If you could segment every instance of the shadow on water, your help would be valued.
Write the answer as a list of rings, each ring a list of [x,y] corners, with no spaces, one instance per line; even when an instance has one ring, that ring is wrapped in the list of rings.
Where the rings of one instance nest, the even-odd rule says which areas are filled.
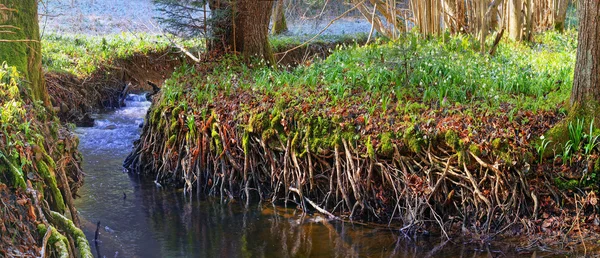
[[[96,125],[91,128],[78,128],[77,132],[80,137],[80,149],[84,156],[84,168],[87,175],[85,185],[80,192],[81,198],[77,199],[76,205],[81,215],[85,234],[92,245],[93,252],[100,257],[341,257],[493,257],[508,255],[496,246],[480,246],[443,242],[436,238],[408,241],[395,230],[374,228],[348,223],[329,221],[317,214],[307,216],[296,210],[256,204],[248,208],[237,202],[223,204],[216,200],[186,200],[180,190],[163,189],[151,182],[145,182],[122,171],[121,163],[131,149],[133,141],[139,137],[141,124],[150,104],[142,95],[130,95],[126,101],[127,107],[118,110],[97,115]],[[98,243],[94,244],[97,222],[100,222]],[[531,254],[520,254],[531,258]]]

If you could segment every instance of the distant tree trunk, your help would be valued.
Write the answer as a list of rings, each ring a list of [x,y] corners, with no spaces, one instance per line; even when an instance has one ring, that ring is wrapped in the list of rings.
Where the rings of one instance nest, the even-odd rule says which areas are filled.
[[[234,28],[235,46],[234,50],[240,53],[247,58],[254,57],[261,58],[273,64],[274,59],[271,47],[268,38],[268,30],[273,7],[273,1],[269,0],[258,1],[254,0],[237,0],[234,9],[235,24]]]
[[[525,15],[525,32],[524,39],[527,41],[531,41],[533,38],[534,23],[533,14],[534,13],[533,6],[533,0],[525,0],[526,7],[525,10],[526,10]]]
[[[278,0],[275,7],[275,10],[273,14],[273,19],[272,34],[274,35],[278,35],[288,30],[285,14],[285,10],[284,6],[285,0]]]
[[[579,18],[580,22],[576,64],[571,99],[571,104],[579,106],[589,103],[593,103],[594,105],[598,105],[600,101],[600,36],[600,4],[598,0],[579,0]],[[593,111],[598,113],[598,110]]]
[[[557,31],[562,32],[564,31],[565,27],[566,16],[568,7],[569,0],[555,0],[554,21],[554,27]]]
[[[521,41],[522,37],[523,24],[522,13],[522,0],[509,0],[508,17],[509,17],[508,21],[509,25],[508,27],[509,33],[509,38],[516,41]]]
[[[30,95],[33,100],[38,100],[43,101],[46,105],[50,105],[43,73],[42,70],[40,37],[39,30],[37,0],[0,0],[0,9],[5,9],[0,12],[0,30],[5,32],[0,32],[0,63],[5,61],[11,66],[15,66],[19,71],[27,83],[21,91]]]

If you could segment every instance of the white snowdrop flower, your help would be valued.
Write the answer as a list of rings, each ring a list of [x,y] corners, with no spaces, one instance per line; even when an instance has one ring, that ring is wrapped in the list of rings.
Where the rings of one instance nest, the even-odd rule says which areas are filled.
[[[544,135],[541,135],[540,138],[542,140],[546,139],[545,138]]]

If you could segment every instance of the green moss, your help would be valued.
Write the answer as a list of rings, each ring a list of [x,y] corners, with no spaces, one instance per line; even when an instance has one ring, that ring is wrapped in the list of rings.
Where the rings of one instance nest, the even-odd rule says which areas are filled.
[[[63,213],[65,212],[65,205],[62,194],[58,188],[54,171],[53,170],[54,168],[49,167],[47,163],[42,160],[37,162],[38,174],[44,179],[52,197],[53,208],[57,211]]]
[[[242,146],[245,154],[247,154],[249,153],[249,149],[250,133],[246,132],[244,132],[242,139]]]
[[[167,143],[167,147],[173,147],[177,139],[177,135],[171,135],[168,140]]]
[[[9,66],[14,66],[18,70],[28,83],[28,87],[21,87],[22,92],[31,93],[32,100],[40,100],[47,104],[48,100],[41,65],[41,48],[39,34],[37,0],[26,0],[14,1],[0,0],[0,4],[4,4],[8,8],[14,9],[17,11],[3,11],[0,15],[0,25],[14,26],[17,29],[8,28],[9,33],[2,33],[2,40],[16,40],[13,42],[4,42],[0,43],[0,60],[7,62]],[[21,41],[23,40],[32,40],[30,41]]]
[[[177,130],[179,125],[178,120],[175,119],[171,124],[169,128],[169,133],[170,131],[171,135],[173,135],[177,133]]]
[[[368,157],[373,159],[376,156],[374,148],[371,140],[371,136],[368,136],[366,144],[367,152]]]
[[[508,147],[508,143],[504,139],[500,138],[496,138],[492,140],[492,147],[494,151],[499,152],[504,152],[506,151]]]
[[[300,133],[297,131],[296,131],[293,136],[291,144],[291,148],[299,149],[301,147],[300,144]]]
[[[275,138],[278,134],[278,132],[274,129],[268,129],[264,131],[263,130],[262,137],[262,141],[266,144],[268,144],[270,140]]]
[[[478,156],[482,155],[481,154],[481,150],[480,146],[479,146],[475,144],[471,144],[470,146],[469,144],[469,151],[475,155]]]
[[[600,103],[590,100],[585,103],[571,106],[568,112],[567,117],[557,124],[545,134],[546,138],[551,141],[551,142],[547,148],[561,150],[570,139],[569,134],[569,124],[571,123],[575,124],[579,120],[583,120],[585,125],[589,126],[590,121],[594,120],[594,128],[600,128],[600,113],[596,111],[600,110]]]
[[[283,127],[281,123],[282,117],[281,113],[278,112],[274,115],[273,115],[270,121],[270,128],[274,129],[281,133],[282,133],[284,128]]]
[[[564,180],[558,177],[557,176],[554,180],[555,185],[561,190],[575,190],[579,185],[579,181],[574,179],[566,180]]]
[[[49,226],[52,231],[48,240],[48,246],[54,248],[54,252],[56,252],[57,257],[62,258],[66,258],[70,257],[69,253],[68,248],[69,243],[67,238],[59,232],[55,227]],[[48,229],[44,224],[37,224],[37,230],[40,235],[44,236]]]
[[[392,142],[393,135],[389,132],[380,135],[380,139],[379,152],[382,155],[387,157],[391,157],[393,155],[394,151],[394,145]]]
[[[411,151],[415,153],[419,153],[425,143],[424,139],[422,134],[416,125],[414,126],[408,126],[404,132],[403,137],[404,142],[409,149]]]
[[[221,143],[221,138],[218,131],[218,127],[217,123],[213,123],[211,129],[211,137],[214,142],[215,152],[220,153],[224,150],[222,141]]]
[[[458,134],[454,131],[452,130],[448,130],[445,134],[445,143],[455,151],[461,150],[460,149],[460,138]]]
[[[91,249],[85,235],[80,229],[75,226],[73,222],[62,215],[58,212],[50,211],[52,219],[52,221],[64,231],[74,238],[76,246],[79,252],[79,258],[91,258],[95,257],[92,254]]]
[[[26,188],[23,171],[18,167],[16,166],[0,151],[0,160],[4,162],[4,164],[0,169],[0,174],[3,174],[8,171],[12,180],[12,184],[14,187],[18,187],[22,189]]]
[[[247,129],[248,132],[253,132],[257,133],[262,132],[269,127],[269,120],[265,119],[266,115],[266,113],[262,113],[254,114],[253,112],[250,116]]]

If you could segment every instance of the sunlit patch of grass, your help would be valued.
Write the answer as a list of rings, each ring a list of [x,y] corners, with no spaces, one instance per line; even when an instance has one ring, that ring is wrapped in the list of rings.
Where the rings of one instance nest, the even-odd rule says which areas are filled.
[[[108,65],[116,59],[123,59],[138,54],[146,54],[152,52],[159,52],[171,49],[171,43],[168,39],[161,35],[139,34],[124,33],[119,34],[100,36],[51,34],[45,36],[42,40],[43,64],[46,69],[51,72],[62,72],[71,73],[80,76],[86,76],[91,74],[102,65]],[[200,40],[189,40],[180,43],[187,47],[194,48],[203,45]]]

